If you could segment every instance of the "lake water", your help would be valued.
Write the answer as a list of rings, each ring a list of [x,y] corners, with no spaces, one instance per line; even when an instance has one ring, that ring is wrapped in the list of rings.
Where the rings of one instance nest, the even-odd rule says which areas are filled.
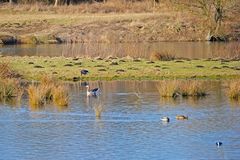
[[[121,57],[128,56],[136,57],[149,58],[149,55],[154,52],[158,52],[164,54],[168,53],[176,56],[177,57],[192,58],[190,59],[199,58],[220,58],[218,57],[227,58],[233,58],[240,55],[239,50],[240,50],[240,46],[239,42],[219,43],[197,42],[158,42],[154,43],[118,43],[114,44],[98,43],[91,44],[86,43],[78,44],[61,44],[39,45],[10,45],[0,46],[0,53],[4,55],[13,55],[26,56],[24,55],[33,56],[63,56],[68,57],[91,56],[100,56],[105,57],[111,55]]]
[[[24,96],[21,105],[15,106],[8,103],[0,103],[0,159],[7,160],[13,160],[18,159],[31,160],[46,159],[50,160],[101,159],[137,159],[214,159],[240,159],[240,106],[238,103],[229,101],[225,94],[225,88],[223,83],[219,81],[208,83],[208,89],[209,97],[198,99],[170,99],[160,98],[156,86],[157,82],[151,81],[115,81],[111,82],[91,82],[90,87],[100,87],[102,91],[100,98],[86,97],[86,88],[77,83],[71,84],[70,103],[69,107],[65,108],[56,107],[49,105],[44,108],[39,109],[29,108],[26,95]],[[93,107],[99,103],[103,104],[104,108],[101,119],[96,119]],[[178,121],[174,118],[177,114],[181,114],[189,116],[189,120],[183,121]],[[164,116],[170,117],[170,123],[162,123],[160,119]],[[218,141],[224,142],[220,148],[214,144]]]

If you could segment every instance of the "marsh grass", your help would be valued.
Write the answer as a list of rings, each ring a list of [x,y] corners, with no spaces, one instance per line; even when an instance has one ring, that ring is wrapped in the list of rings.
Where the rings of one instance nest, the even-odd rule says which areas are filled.
[[[55,86],[53,90],[52,89],[53,100],[54,104],[61,107],[68,106],[69,102],[69,99],[68,90],[66,86],[62,86],[58,85],[60,86]]]
[[[205,82],[199,81],[194,81],[186,80],[188,81],[178,80],[164,80],[160,82],[159,83],[157,86],[159,93],[162,97],[171,97],[176,98],[177,96],[188,97],[202,97],[207,95],[206,90],[204,83]]]
[[[157,86],[158,91],[161,96],[164,97],[177,97],[179,93],[179,82],[176,80],[164,80],[160,82],[159,83]]]
[[[40,86],[38,86],[33,84],[29,86],[27,90],[29,98],[29,103],[30,107],[39,107],[43,106],[46,102],[46,98],[45,95],[46,91]]]
[[[0,79],[0,98],[1,102],[3,100],[9,100],[15,98],[18,100],[20,100],[22,96],[23,92],[23,90],[20,85],[19,81],[15,79],[11,79],[7,78],[8,79]]]
[[[18,75],[15,71],[14,72],[10,66],[11,65],[7,62],[1,62],[0,65],[0,76],[2,79],[11,78],[18,78],[20,77],[19,73]]]
[[[237,81],[231,81],[229,85],[229,90],[228,88],[227,94],[229,98],[235,100],[239,100],[240,98],[240,80],[235,80]]]
[[[38,107],[42,106],[47,103],[53,103],[58,106],[68,106],[68,99],[69,99],[67,87],[60,84],[55,78],[45,76],[41,79],[40,84],[33,85],[35,84],[30,85],[27,90],[28,92],[29,98],[29,102],[30,106],[34,107]]]
[[[100,119],[103,111],[103,104],[99,103],[101,104],[95,104],[94,107],[95,115],[96,119]]]
[[[207,95],[206,90],[206,86],[205,88],[204,82],[200,81],[193,81],[189,80],[187,81],[182,81],[179,86],[181,95],[184,97],[192,96],[193,97],[202,97]]]
[[[150,61],[171,61],[176,59],[176,57],[168,52],[169,51],[167,51],[163,53],[155,52],[151,53],[150,57]]]

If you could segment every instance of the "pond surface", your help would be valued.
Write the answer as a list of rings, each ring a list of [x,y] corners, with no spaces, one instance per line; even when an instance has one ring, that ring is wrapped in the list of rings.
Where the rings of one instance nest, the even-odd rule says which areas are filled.
[[[160,98],[156,86],[157,82],[149,81],[138,82],[138,81],[116,81],[112,82],[95,82],[90,84],[91,87],[100,86],[102,91],[100,98],[86,97],[86,88],[77,83],[71,85],[70,102],[70,106],[66,108],[61,108],[50,105],[40,109],[30,108],[28,105],[27,97],[24,97],[20,106],[15,106],[3,102],[0,106],[0,151],[1,159],[8,160],[14,159],[35,160],[46,159],[50,160],[101,159],[165,159],[240,159],[240,108],[239,104],[231,102],[225,95],[225,89],[221,82],[208,82],[209,96],[201,99],[170,99]],[[93,107],[101,103],[104,107],[101,119],[96,119]],[[177,121],[174,117],[178,114],[183,114],[189,116],[189,120],[183,121]],[[159,120],[164,116],[170,117],[170,123],[163,123]],[[218,141],[224,142],[220,148],[214,144]]]
[[[111,55],[121,57],[127,56],[147,58],[152,54],[150,53],[157,52],[163,54],[171,54],[177,57],[190,58],[192,59],[197,58],[220,58],[218,57],[227,58],[233,58],[240,55],[239,54],[240,47],[239,42],[219,43],[197,42],[158,42],[156,43],[118,43],[114,44],[98,43],[90,44],[86,43],[80,44],[61,44],[39,45],[16,45],[0,46],[0,53],[4,55],[11,55],[26,56],[24,55],[33,56],[62,56],[69,57],[92,56],[100,56],[105,57]]]

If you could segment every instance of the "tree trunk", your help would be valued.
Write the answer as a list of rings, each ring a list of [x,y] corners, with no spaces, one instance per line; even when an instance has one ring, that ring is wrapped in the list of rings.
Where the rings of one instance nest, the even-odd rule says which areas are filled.
[[[54,8],[55,7],[58,5],[58,0],[55,0]]]
[[[9,4],[12,4],[12,0],[9,0]]]

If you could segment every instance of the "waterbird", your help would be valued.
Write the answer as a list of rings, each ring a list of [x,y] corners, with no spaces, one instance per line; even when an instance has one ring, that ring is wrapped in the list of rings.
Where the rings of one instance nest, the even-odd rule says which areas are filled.
[[[222,144],[222,142],[216,142],[216,144],[219,148]]]
[[[176,118],[178,120],[187,120],[189,118],[187,116],[181,115],[177,115]]]
[[[83,69],[80,71],[81,75],[85,75],[89,73],[89,71],[85,69]]]
[[[89,89],[89,85],[86,85],[87,91],[87,96],[98,96],[100,93],[100,89],[99,88],[95,88],[91,90]]]
[[[164,122],[169,122],[171,120],[167,117],[163,117],[160,119]]]

